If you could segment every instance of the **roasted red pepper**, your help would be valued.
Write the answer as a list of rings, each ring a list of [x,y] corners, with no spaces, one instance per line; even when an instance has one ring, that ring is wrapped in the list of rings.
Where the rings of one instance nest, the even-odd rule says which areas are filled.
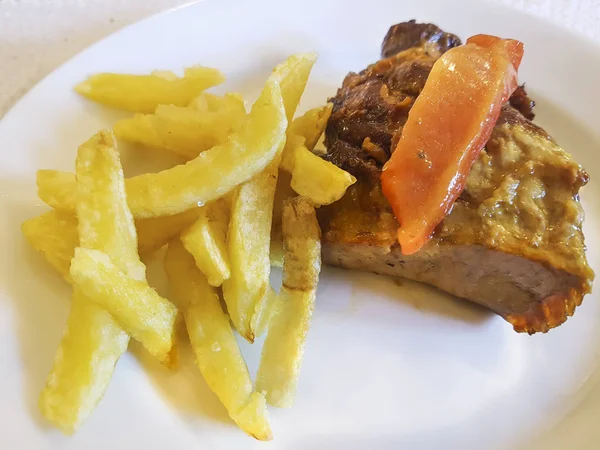
[[[398,238],[403,254],[411,254],[419,250],[430,238],[435,228],[444,218],[464,188],[465,182],[472,165],[485,145],[499,116],[501,107],[508,99],[517,86],[517,71],[523,55],[523,44],[519,41],[478,34],[469,39],[466,44],[449,50],[435,63],[423,89],[412,107],[397,146],[384,168],[381,177],[383,191],[391,206],[399,223]]]

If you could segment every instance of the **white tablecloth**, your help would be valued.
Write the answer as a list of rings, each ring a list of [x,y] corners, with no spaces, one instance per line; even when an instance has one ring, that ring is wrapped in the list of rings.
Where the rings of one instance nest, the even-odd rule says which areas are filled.
[[[0,0],[0,118],[29,89],[39,80],[70,57],[104,36],[126,25],[158,12],[184,4],[190,0]],[[600,0],[494,0],[537,15],[592,38],[600,42]]]

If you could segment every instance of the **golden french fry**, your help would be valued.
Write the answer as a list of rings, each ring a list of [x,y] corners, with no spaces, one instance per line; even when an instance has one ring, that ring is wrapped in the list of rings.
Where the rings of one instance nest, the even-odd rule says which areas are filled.
[[[75,211],[77,200],[77,189],[75,175],[72,173],[54,170],[38,170],[36,174],[36,181],[39,198],[52,208],[60,210],[71,211]]]
[[[127,348],[129,337],[110,314],[90,300],[75,286],[69,319],[45,387],[40,396],[39,407],[46,418],[66,433],[73,433],[88,416],[103,396],[107,388],[117,360]],[[134,223],[125,200],[123,175],[113,135],[107,132],[99,132],[79,148],[76,166],[78,175],[77,192],[73,197],[78,203],[77,210],[80,219],[78,226],[81,237],[79,244],[107,250],[119,258],[123,267],[137,277],[144,278],[145,268],[138,258]],[[73,219],[66,221],[65,230],[53,229],[57,236],[78,236],[77,230],[71,229],[78,221]],[[61,255],[72,254],[72,249],[65,246],[76,245],[75,238],[64,242]],[[61,224],[56,215],[48,214],[56,223]]]
[[[333,104],[328,102],[326,105],[308,110],[307,112],[293,120],[289,127],[289,131],[294,134],[302,136],[305,138],[304,144],[308,150],[312,151],[323,133],[324,132],[332,112]]]
[[[294,168],[292,175],[291,186],[295,192],[307,198],[316,206],[327,205],[336,201],[343,197],[348,187],[356,182],[356,178],[347,172],[331,163],[323,159],[304,148],[300,151],[296,152]]]
[[[210,214],[209,210],[211,206],[210,204],[201,209],[199,217],[195,223],[187,229],[181,233],[181,240],[189,253],[194,257],[197,266],[207,278],[210,285],[216,287],[221,286],[224,280],[230,278],[230,270],[229,257],[227,252],[226,239],[227,222],[220,222],[214,219],[214,215]]]
[[[37,217],[24,222],[22,226],[22,231],[31,247],[42,254],[49,263],[70,283],[71,281],[69,269],[75,248],[79,245],[79,235],[77,229],[78,222],[74,213],[51,210]],[[138,235],[138,251],[140,255],[144,256],[164,246],[172,239],[176,237],[186,228],[194,223],[198,216],[200,208],[195,208],[174,216],[166,216],[148,219],[142,219],[135,222]]]
[[[295,192],[309,199],[316,206],[326,205],[338,200],[345,194],[347,188],[357,180],[353,176],[331,163],[320,158],[311,151],[322,134],[326,126],[332,110],[332,104],[328,103],[327,105],[309,110],[302,116],[296,118],[288,128],[286,144],[283,153],[281,167],[292,175],[291,185]]]
[[[75,251],[70,270],[72,279],[85,295],[109,311],[113,316],[133,338],[141,342],[145,348],[167,366],[171,366],[174,362],[171,352],[174,338],[174,330],[177,313],[177,308],[167,300],[159,296],[146,282],[132,278],[119,269],[106,254],[100,251],[78,247]]]
[[[129,337],[108,312],[84,296],[78,289],[74,289],[71,310],[59,350],[56,355],[53,368],[40,397],[39,404],[42,414],[64,433],[71,434],[77,430],[94,409],[106,391],[116,364],[119,358],[127,349]]]
[[[269,425],[265,400],[262,394],[252,392],[252,382],[246,365],[230,325],[228,316],[223,311],[217,291],[209,285],[206,278],[197,268],[193,258],[185,249],[180,241],[175,240],[170,243],[165,260],[165,267],[174,299],[183,313],[191,343],[195,353],[197,365],[211,390],[217,395],[228,411],[232,419],[247,433],[261,440],[271,439],[271,431]]]
[[[188,107],[204,112],[218,112],[226,114],[232,113],[238,115],[240,111],[245,113],[245,104],[242,95],[238,93],[227,93],[223,96],[202,92],[188,104]]]
[[[136,218],[142,218],[175,214],[208,202],[222,196],[260,172],[270,163],[280,150],[285,138],[286,121],[279,86],[274,81],[268,81],[247,120],[239,130],[231,135],[227,143],[204,152],[188,163],[158,173],[141,175],[127,180],[127,190],[129,205]]]
[[[77,187],[75,174],[53,170],[38,170],[37,175],[38,196],[47,204],[55,209],[66,211],[59,214],[46,213],[23,224],[23,232],[27,235],[40,234],[39,238],[34,237],[30,243],[34,249],[44,252],[44,248],[48,247],[49,254],[47,257],[54,266],[52,259],[57,253],[53,247],[49,247],[52,242],[46,242],[43,238],[44,233],[66,245],[69,251],[68,260],[64,257],[62,264],[66,266],[66,272],[58,267],[59,272],[68,274],[68,269],[75,245],[71,248],[67,243],[78,242],[77,225],[77,220],[74,213],[77,201]],[[171,216],[164,216],[146,219],[139,219],[135,221],[138,239],[138,251],[140,255],[146,255],[160,248],[165,245],[187,227],[193,224],[198,217],[200,208],[194,208]],[[43,231],[46,226],[49,230]],[[56,200],[61,196],[62,200]],[[39,229],[39,233],[34,230]]]
[[[214,147],[185,164],[158,173],[144,174],[126,180],[126,189],[129,206],[135,218],[146,218],[177,214],[223,196],[239,185],[262,171],[280,151],[284,141],[287,123],[280,90],[277,82],[268,80],[259,98],[254,105],[248,119],[238,131],[232,134],[226,144]],[[61,205],[61,209],[74,209],[74,204]],[[42,199],[48,198],[48,192],[39,192]]]
[[[273,161],[259,174],[239,187],[234,197],[227,239],[229,252],[231,275],[229,279],[223,282],[223,293],[232,321],[238,332],[250,342],[254,341],[258,319],[268,294],[270,269],[270,241],[273,206],[281,155],[279,151]],[[286,114],[289,120],[293,115],[304,90],[317,54],[299,54],[292,56],[275,68],[269,79],[279,81]]]
[[[108,131],[101,131],[79,147],[76,163],[77,189],[77,210],[79,238],[81,247],[103,251],[114,259],[118,267],[134,279],[145,280],[145,265],[141,263],[137,249],[137,237],[134,222],[126,201],[123,173],[114,135]]]
[[[31,247],[40,252],[53,267],[69,282],[71,282],[69,270],[75,247],[79,246],[79,238],[77,230],[77,220],[72,213],[63,212],[51,210],[38,217],[28,220],[22,224],[22,231]]]
[[[135,221],[138,238],[138,251],[141,256],[147,255],[159,249],[165,245],[171,240],[179,235],[184,230],[195,222],[201,213],[202,208],[193,208],[178,214],[170,216],[164,216],[146,219],[140,219]]]
[[[312,151],[320,137],[323,134],[332,111],[333,103],[328,103],[327,105],[311,109],[301,116],[296,118],[289,126],[287,133],[287,140],[284,150],[281,167],[292,174],[294,167],[295,154],[306,149]]]
[[[320,231],[314,208],[307,200],[300,196],[287,201],[284,207],[283,218],[284,251],[283,286],[271,317],[269,328],[262,351],[255,390],[266,393],[267,403],[281,407],[290,407],[294,400],[305,342],[314,306],[316,290],[321,263]]]
[[[130,118],[124,119],[116,123],[114,128],[116,136],[127,141],[143,144],[150,147],[166,149],[188,160],[195,158],[199,153],[217,145],[225,144],[229,136],[238,129],[246,118],[245,110],[243,104],[237,111],[229,109],[223,112],[204,112],[189,108],[170,105],[159,105],[154,114],[137,114]]]
[[[269,286],[266,300],[260,312],[259,316],[257,320],[256,333],[256,337],[262,336],[268,328],[272,315],[278,301],[278,293],[271,287]]]
[[[202,91],[223,82],[225,77],[216,69],[197,66],[185,69],[184,76],[180,77],[165,76],[163,72],[156,73],[152,75],[140,75],[105,73],[93,75],[74,88],[78,93],[90,99],[108,106],[133,112],[150,113],[154,111],[158,105],[168,105],[185,106]]]

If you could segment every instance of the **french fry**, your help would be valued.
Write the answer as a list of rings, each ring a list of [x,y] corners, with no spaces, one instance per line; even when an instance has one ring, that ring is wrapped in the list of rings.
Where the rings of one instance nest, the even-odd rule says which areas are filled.
[[[206,278],[198,269],[193,258],[185,249],[181,241],[175,240],[170,243],[165,260],[165,266],[172,294],[178,306],[183,313],[191,343],[195,353],[197,365],[211,390],[217,395],[233,419],[242,430],[260,440],[271,440],[271,434],[264,395],[252,392],[252,382],[246,365],[230,325],[228,316],[223,311],[217,291],[209,285]]]
[[[294,134],[302,136],[305,140],[304,144],[309,151],[312,151],[325,130],[328,121],[331,115],[333,107],[333,103],[327,103],[326,105],[308,110],[307,112],[293,120],[289,128],[289,131]]]
[[[51,422],[66,434],[71,434],[77,430],[94,409],[106,391],[116,364],[119,358],[127,349],[129,337],[109,313],[84,296],[79,289],[75,289],[72,297],[71,310],[59,350],[56,355],[53,368],[47,380],[46,385],[40,396],[39,404],[42,414]]]
[[[193,208],[175,215],[136,220],[135,222],[138,238],[138,252],[142,257],[148,255],[154,251],[159,249],[165,245],[171,240],[179,235],[184,230],[195,222],[201,213],[202,208]]]
[[[260,96],[244,124],[238,131],[232,134],[226,144],[207,150],[189,162],[158,173],[144,174],[126,180],[126,188],[128,204],[135,219],[174,215],[221,197],[262,171],[280,151],[285,139],[285,131],[287,122],[280,89],[276,81],[268,80]],[[39,196],[44,200],[53,196],[49,191],[38,186]],[[74,210],[75,204],[60,204],[60,209]]]
[[[246,117],[243,102],[237,110],[230,108],[224,111],[212,112],[205,112],[190,108],[167,105],[158,106],[154,114],[137,114],[132,117],[121,120],[115,124],[114,131],[119,138],[151,147],[165,149],[174,153],[188,160],[195,158],[199,153],[217,145],[221,145],[227,142],[228,137],[241,126]]]
[[[129,337],[110,314],[90,300],[75,285],[69,318],[55,361],[39,400],[40,410],[47,419],[67,434],[74,432],[89,415],[103,396],[107,388],[117,361],[127,348]],[[136,276],[144,277],[145,268],[139,261],[136,251],[135,231],[124,197],[123,175],[114,145],[114,139],[110,134],[101,132],[80,147],[77,161],[79,180],[77,187],[79,191],[73,198],[85,200],[78,207],[83,224],[78,226],[83,232],[83,239],[79,239],[77,229],[72,228],[78,223],[66,213],[51,212],[41,216],[47,228],[43,231],[53,231],[56,235],[46,237],[55,243],[60,240],[55,236],[70,236],[62,242],[59,255],[63,258],[71,256],[75,245],[91,245],[113,251]],[[109,207],[106,216],[95,214],[92,207]],[[125,216],[120,225],[112,226],[110,222],[116,219],[120,214]],[[100,189],[99,198],[94,198],[96,187]],[[60,271],[69,270],[69,265],[61,265]],[[68,280],[73,281],[69,274]]]
[[[278,300],[278,293],[270,286],[268,289],[267,297],[265,302],[260,312],[258,319],[257,318],[256,335],[257,337],[261,336],[265,333],[268,328],[273,312],[277,304]]]
[[[135,112],[150,113],[154,111],[158,105],[166,105],[185,106],[202,91],[223,82],[225,78],[219,70],[210,68],[197,66],[185,69],[183,77],[166,76],[162,73],[150,75],[140,75],[105,73],[93,75],[74,88],[78,93],[90,99],[111,107]]]
[[[71,283],[69,268],[75,249],[79,244],[79,235],[77,229],[78,222],[76,216],[69,212],[63,212],[55,210],[51,210],[37,217],[24,222],[22,226],[22,231],[31,247],[42,254],[49,263],[64,277],[67,282]],[[138,237],[138,251],[141,256],[147,255],[160,248],[176,237],[186,228],[194,223],[198,216],[200,208],[195,208],[174,216],[166,216],[135,221]]]
[[[292,174],[291,186],[296,193],[310,199],[315,206],[327,205],[340,199],[345,193],[348,187],[357,181],[352,175],[311,152],[324,130],[332,110],[332,104],[330,103],[322,107],[312,109],[294,120],[288,129],[286,143],[283,153],[281,167],[286,171]]]
[[[283,277],[283,285],[270,320],[269,329],[264,344],[257,376],[256,390],[265,393],[268,404],[280,407],[290,407],[294,400],[305,343],[315,302],[316,289],[321,265],[320,231],[314,208],[304,197],[296,197],[287,201],[284,207],[283,218],[284,254]]]
[[[127,193],[130,207],[136,218],[143,218],[175,214],[208,202],[222,196],[262,171],[278,154],[285,138],[286,121],[279,86],[275,81],[267,81],[246,122],[239,130],[231,135],[226,145],[214,147],[202,153],[191,162],[154,174],[144,174],[127,180]]]
[[[68,279],[68,269],[75,245],[71,248],[68,243],[78,242],[77,221],[74,211],[77,201],[77,187],[75,174],[53,170],[38,170],[37,177],[38,195],[45,203],[61,212],[57,214],[46,213],[23,224],[23,231],[26,236],[33,236],[29,241],[33,248],[45,253],[44,248],[48,248],[48,258],[53,265],[52,258],[60,256],[53,247],[48,247],[52,243],[44,241],[43,234],[65,244],[70,251],[68,261],[64,258],[62,265],[66,264],[66,271]],[[138,239],[138,253],[143,256],[162,247],[175,237],[183,230],[194,223],[199,216],[200,208],[194,208],[171,216],[164,216],[146,219],[140,219],[135,221]],[[58,268],[61,273],[65,273],[64,269]],[[37,238],[36,233],[40,234]],[[44,231],[45,227],[49,228]]]
[[[295,153],[307,150],[312,151],[320,137],[323,134],[332,111],[333,103],[329,103],[324,106],[311,109],[301,116],[293,120],[288,129],[286,145],[284,151],[281,166],[286,171],[292,173],[294,168]]]
[[[174,328],[177,315],[177,308],[167,300],[161,297],[144,281],[140,281],[129,276],[119,269],[106,254],[100,251],[80,247],[75,250],[74,257],[71,263],[70,271],[72,279],[85,295],[109,311],[128,333],[132,337],[141,342],[148,351],[167,366],[171,366],[176,362],[172,359],[177,356],[171,353],[174,337]]]
[[[212,213],[213,205],[209,204],[202,208],[199,216],[195,223],[187,229],[181,233],[181,240],[187,251],[193,256],[197,266],[207,278],[210,285],[216,287],[221,286],[224,281],[230,277],[230,266],[226,243],[226,234],[228,222],[220,220]]]
[[[256,337],[257,322],[268,293],[270,269],[270,239],[274,198],[283,142],[277,154],[264,171],[239,187],[234,197],[227,239],[230,260],[231,276],[222,285],[223,293],[232,321],[238,332],[250,342]],[[303,93],[317,54],[298,54],[292,56],[276,67],[270,77],[281,85],[281,92],[288,122],[292,118]]]
[[[48,205],[54,209],[75,212],[77,201],[77,190],[75,174],[56,170],[46,170],[42,169],[37,171],[36,176],[36,183],[38,191],[38,197]]]
[[[31,247],[42,254],[51,265],[70,283],[71,279],[69,271],[71,260],[73,256],[75,247],[79,246],[79,238],[77,230],[77,220],[74,214],[51,210],[38,217],[28,220],[22,224],[22,231]]]
[[[245,103],[242,95],[238,93],[227,93],[223,96],[202,92],[188,104],[188,107],[204,112],[217,112],[227,114],[232,113],[237,115],[241,111],[245,113]]]
[[[126,180],[126,189],[129,206],[135,218],[146,218],[173,215],[177,214],[220,197],[232,190],[235,186],[248,180],[265,168],[275,156],[285,138],[285,129],[287,124],[279,87],[274,81],[269,81],[255,104],[244,126],[231,136],[227,144],[215,147],[202,153],[198,157],[184,165],[179,166],[157,173],[141,175]],[[45,184],[50,177],[47,173],[38,179],[38,194],[43,201],[50,202],[54,197],[53,208],[75,211],[76,199],[58,195],[57,190],[64,192],[75,188],[74,178],[61,175],[65,185]],[[56,204],[59,199],[66,202]]]
[[[296,152],[294,168],[292,175],[291,186],[294,191],[310,200],[315,206],[328,205],[342,198],[348,187],[356,182],[356,178],[349,173],[329,162],[323,159],[304,148],[300,151]]]
[[[108,131],[101,131],[79,147],[76,163],[77,189],[77,211],[80,246],[85,248],[99,250],[111,256],[121,270],[137,280],[145,280],[145,266],[140,261],[137,249],[137,237],[134,222],[126,201],[123,173],[114,135]]]

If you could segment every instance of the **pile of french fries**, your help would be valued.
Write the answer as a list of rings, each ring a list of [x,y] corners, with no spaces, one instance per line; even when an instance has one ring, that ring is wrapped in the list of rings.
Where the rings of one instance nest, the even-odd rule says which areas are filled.
[[[168,368],[177,370],[178,357],[175,327],[182,316],[201,373],[239,428],[259,440],[272,439],[266,404],[288,408],[293,403],[320,270],[320,231],[314,208],[339,200],[355,178],[313,153],[331,112],[331,105],[315,108],[294,120],[295,113],[317,55],[297,53],[275,68],[248,114],[240,94],[213,95],[203,91],[225,80],[219,70],[202,67],[187,68],[182,78],[170,72],[154,72],[150,75],[96,74],[75,88],[79,93],[101,104],[134,112],[134,116],[115,123],[112,130],[102,130],[78,148],[74,173],[40,169],[37,175],[38,196],[53,209],[24,223],[21,229],[31,246],[42,254],[73,288],[71,310],[59,348],[39,402],[41,411],[50,422],[67,434],[75,433],[105,394],[117,362],[132,337]],[[188,162],[161,171],[125,179],[120,161],[118,139],[174,153]],[[142,259],[168,245],[164,263],[169,282],[169,298],[160,297],[148,284]],[[267,332],[256,382],[252,381],[233,329],[250,342]],[[283,266],[283,285],[278,294],[269,282],[272,264]]]

